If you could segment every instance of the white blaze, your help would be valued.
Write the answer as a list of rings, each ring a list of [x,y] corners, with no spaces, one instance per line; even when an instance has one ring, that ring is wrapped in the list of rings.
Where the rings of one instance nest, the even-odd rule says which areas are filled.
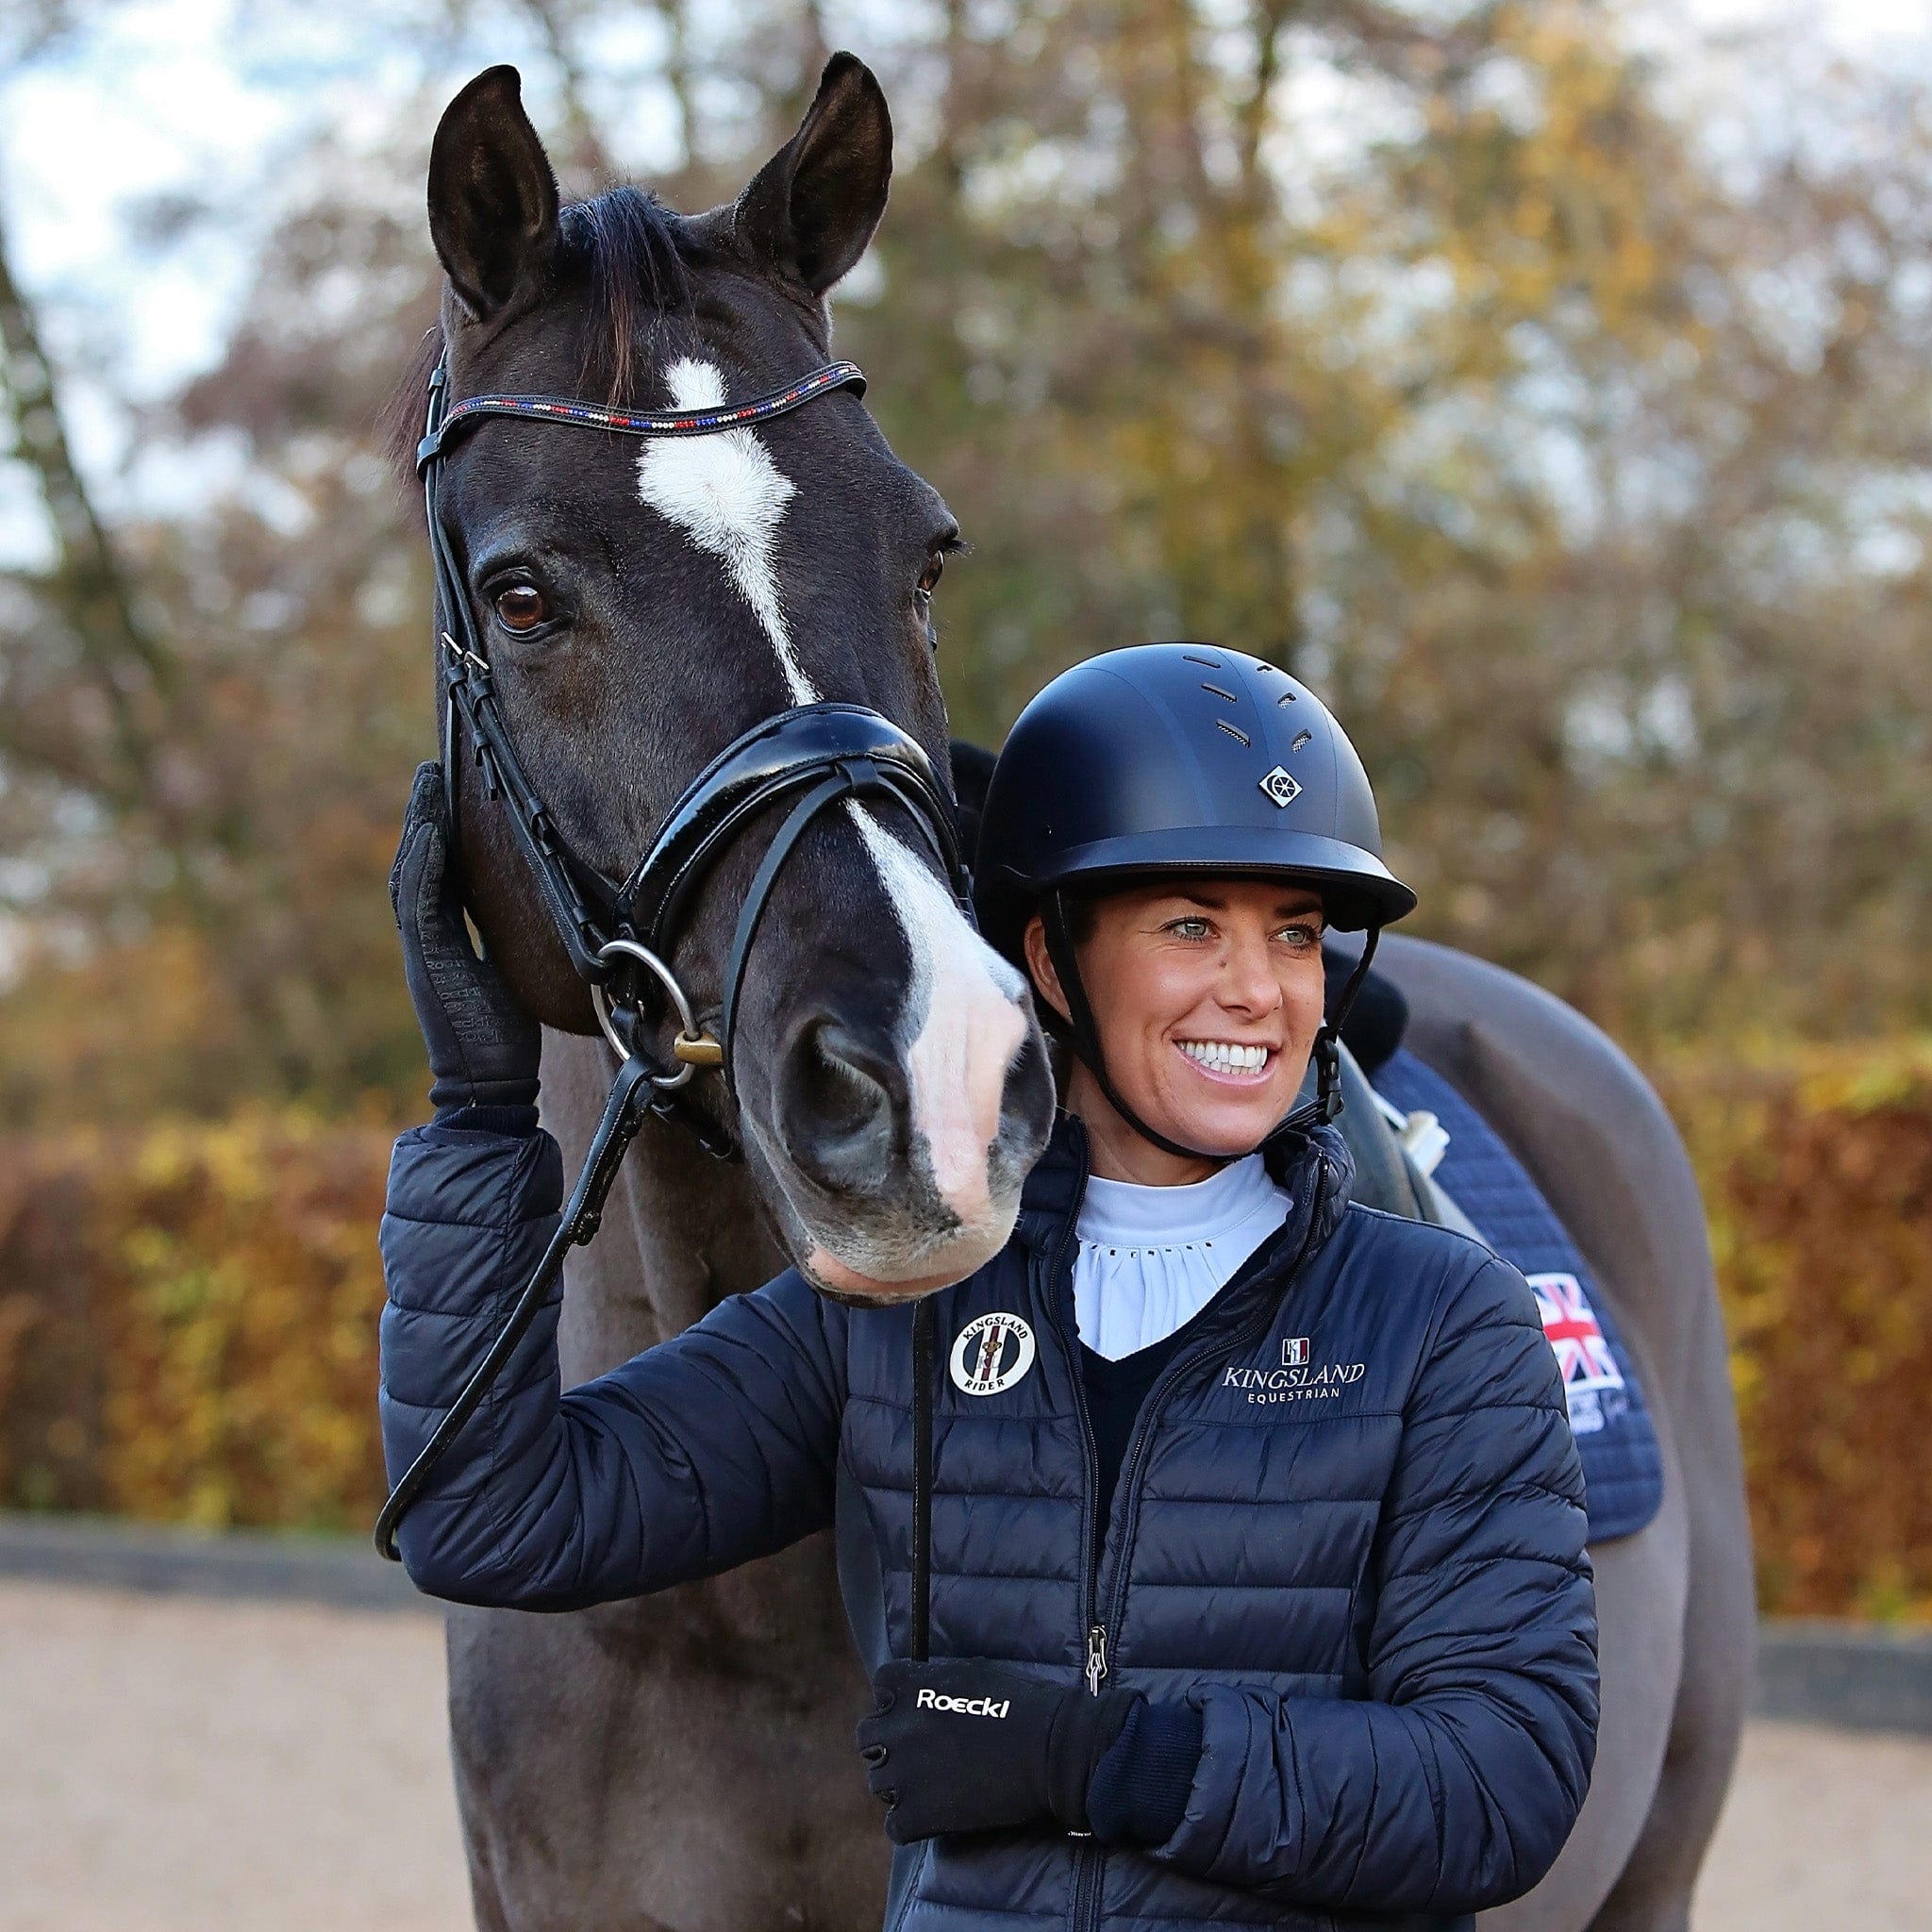
[[[1025,1032],[1020,975],[974,933],[932,874],[879,825],[869,811],[854,807],[853,815],[908,941],[912,976],[901,1017],[919,1031],[904,1048],[915,1126],[924,1137],[935,1186],[968,1238],[984,1232],[995,1210],[989,1192],[988,1154],[999,1129],[1007,1073]]]
[[[691,438],[647,438],[638,462],[640,499],[682,530],[697,547],[720,558],[772,641],[796,705],[813,703],[819,694],[797,662],[779,598],[774,557],[777,528],[795,489],[750,429],[741,428]],[[725,397],[724,375],[716,365],[684,358],[666,372],[674,408],[696,409],[723,407]]]
[[[918,1028],[909,1043],[901,1039],[912,1100],[914,1130],[924,1138],[936,1188],[968,1237],[986,1231],[994,1211],[988,1187],[988,1153],[998,1131],[1007,1072],[1024,1034],[1021,978],[973,929],[933,874],[854,801],[847,806],[909,947],[911,977],[902,1013],[902,1029]],[[647,440],[638,462],[639,499],[683,531],[694,546],[719,558],[772,642],[795,705],[815,702],[820,694],[797,661],[779,593],[774,560],[777,529],[795,489],[750,428],[694,437]],[[716,408],[725,402],[724,375],[715,364],[685,358],[666,372],[674,408]]]

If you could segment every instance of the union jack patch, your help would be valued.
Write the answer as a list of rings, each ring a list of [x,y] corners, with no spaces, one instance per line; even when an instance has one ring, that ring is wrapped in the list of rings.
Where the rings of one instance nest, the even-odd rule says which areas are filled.
[[[1570,1273],[1553,1272],[1526,1276],[1536,1299],[1545,1336],[1555,1353],[1567,1395],[1573,1397],[1583,1391],[1624,1388],[1624,1379],[1580,1282]]]

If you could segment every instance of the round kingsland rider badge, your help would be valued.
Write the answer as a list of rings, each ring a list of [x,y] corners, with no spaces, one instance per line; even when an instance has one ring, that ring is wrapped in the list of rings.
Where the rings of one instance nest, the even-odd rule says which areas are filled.
[[[1015,1313],[992,1312],[975,1319],[959,1331],[950,1354],[950,1374],[957,1388],[973,1396],[993,1396],[1012,1387],[1026,1374],[1035,1358],[1036,1341],[1029,1324]]]

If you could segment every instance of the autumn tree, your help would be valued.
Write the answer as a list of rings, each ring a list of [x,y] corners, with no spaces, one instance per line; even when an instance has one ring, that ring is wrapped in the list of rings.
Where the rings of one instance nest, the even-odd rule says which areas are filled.
[[[871,374],[870,403],[899,450],[947,492],[972,545],[941,590],[942,671],[958,728],[991,741],[1046,675],[1087,652],[1152,636],[1206,636],[1277,658],[1333,698],[1370,759],[1396,860],[1424,892],[1416,926],[1532,973],[1631,1039],[1757,1025],[1827,1033],[1924,1021],[1928,856],[1925,443],[1932,94],[1924,84],[1766,42],[1641,56],[1609,0],[1413,8],[1363,0],[939,1],[862,47],[887,78],[900,135],[892,208],[873,256],[837,298],[838,343]],[[48,514],[50,564],[11,574],[0,601],[0,893],[21,942],[0,1012],[0,1091],[16,1118],[226,1107],[242,1094],[415,1106],[421,1059],[399,984],[382,881],[410,765],[432,745],[425,575],[413,508],[379,453],[376,415],[434,313],[435,275],[418,208],[428,131],[456,77],[515,46],[567,186],[581,191],[644,148],[636,103],[656,103],[651,185],[684,208],[724,197],[793,123],[840,21],[801,0],[615,9],[604,0],[529,0],[490,12],[432,0],[370,16],[372,57],[408,55],[422,75],[384,135],[326,129],[271,183],[281,213],[220,364],[140,425],[156,446],[240,448],[240,473],[165,520],[104,521],[58,435],[60,379],[0,244],[0,315],[17,441]]]

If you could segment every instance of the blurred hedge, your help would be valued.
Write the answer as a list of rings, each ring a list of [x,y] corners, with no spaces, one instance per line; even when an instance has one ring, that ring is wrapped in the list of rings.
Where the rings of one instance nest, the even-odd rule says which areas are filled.
[[[1757,1062],[1681,1057],[1653,1071],[1688,1141],[1702,1182],[1729,1327],[1754,1518],[1760,1601],[1769,1612],[1932,1619],[1932,1041],[1871,1047],[1767,1052]]]
[[[217,1127],[160,1126],[124,1136],[0,1143],[0,1500],[18,1507],[94,1509],[212,1525],[272,1524],[346,1529],[372,1522],[383,1488],[375,1412],[375,1323],[384,1291],[375,1246],[390,1130],[250,1114]]]
[[[373,1357],[382,1288],[375,1243],[390,1128],[249,1115],[217,1128],[160,1126],[122,1137],[0,1141],[0,1504],[98,1510],[222,1524],[363,1527],[382,1493]],[[1731,1328],[1765,1607],[1774,1611],[1932,1617],[1932,1484],[1925,1479],[1932,1425],[1932,1042],[1739,1061],[1678,1056],[1656,1070],[1702,1174]]]

